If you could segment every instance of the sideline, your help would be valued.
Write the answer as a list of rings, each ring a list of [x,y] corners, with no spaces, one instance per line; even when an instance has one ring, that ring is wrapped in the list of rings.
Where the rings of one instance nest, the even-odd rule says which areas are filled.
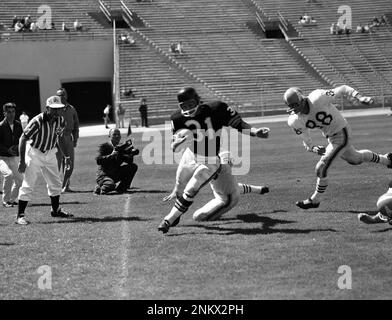
[[[388,108],[376,108],[372,109],[346,110],[340,112],[347,118],[380,115],[387,115],[391,113],[391,110]],[[80,127],[79,136],[82,137],[107,136],[109,132],[109,129],[105,129],[103,124],[100,125]],[[274,115],[276,116],[254,117],[245,117],[244,120],[251,124],[272,123],[279,122],[283,122],[287,121],[287,115]],[[132,133],[142,132],[147,131],[157,131],[168,130],[170,129],[163,124],[159,125],[152,126],[148,128],[140,127],[132,127]],[[128,128],[121,128],[120,130],[121,134],[127,134]],[[114,124],[110,124],[110,128],[114,128]]]

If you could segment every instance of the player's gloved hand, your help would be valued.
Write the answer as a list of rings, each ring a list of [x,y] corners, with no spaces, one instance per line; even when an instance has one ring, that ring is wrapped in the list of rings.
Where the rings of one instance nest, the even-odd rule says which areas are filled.
[[[186,136],[182,137],[180,137],[174,136],[174,140],[171,144],[171,147],[173,151],[176,151],[177,147],[187,139],[187,137]]]
[[[324,155],[326,151],[326,148],[323,146],[313,146],[312,148],[312,152],[317,153],[319,155]]]
[[[255,133],[255,137],[256,136],[260,138],[268,138],[269,136],[270,129],[266,127],[264,127],[256,129]]]
[[[26,169],[26,163],[21,161],[20,160],[18,167],[18,172],[20,173],[24,173]]]
[[[369,97],[360,97],[359,100],[362,104],[369,105],[373,104],[374,102],[373,98]]]
[[[170,195],[164,197],[163,200],[163,202],[166,202],[171,200],[175,198],[176,196],[176,189],[174,189],[171,194],[168,194]]]

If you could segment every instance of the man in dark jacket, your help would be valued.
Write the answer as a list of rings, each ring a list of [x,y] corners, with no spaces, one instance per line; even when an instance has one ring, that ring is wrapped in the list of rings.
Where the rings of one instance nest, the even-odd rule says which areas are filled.
[[[3,205],[5,207],[12,207],[17,204],[16,200],[18,196],[19,189],[22,183],[23,179],[22,175],[18,171],[19,158],[18,149],[19,139],[23,132],[21,124],[19,121],[15,120],[16,106],[13,102],[3,104],[4,120],[0,122],[0,174],[4,176]]]
[[[100,145],[96,161],[98,165],[97,177],[96,181],[98,185],[95,188],[94,193],[98,195],[106,194],[112,191],[116,191],[119,193],[123,193],[129,188],[139,166],[133,163],[133,156],[138,154],[140,151],[134,148],[130,139],[129,139],[124,143],[120,145],[121,134],[119,129],[111,129],[109,135],[110,141]]]

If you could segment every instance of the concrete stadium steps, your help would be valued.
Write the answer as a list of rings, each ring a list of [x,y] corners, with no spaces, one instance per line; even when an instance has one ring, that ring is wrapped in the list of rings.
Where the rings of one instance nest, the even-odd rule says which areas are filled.
[[[264,42],[254,35],[246,26],[246,22],[255,20],[255,14],[244,2],[236,0],[229,0],[216,2],[206,1],[190,1],[158,0],[151,3],[147,2],[137,3],[126,0],[127,5],[148,23],[150,27],[139,31],[150,40],[166,54],[170,54],[169,45],[183,40],[185,55],[171,55],[177,62],[192,74],[201,79],[215,92],[225,96],[241,108],[247,108],[260,107],[261,100],[266,107],[281,107],[282,103],[281,96],[290,84],[299,84],[308,89],[319,81],[309,74],[294,58],[290,52],[282,45],[281,40],[268,40]]]
[[[153,49],[140,38],[136,38],[136,44],[132,46],[124,44],[119,45],[120,67],[120,89],[132,89],[138,100],[121,96],[121,101],[125,101],[136,100],[124,104],[127,109],[134,115],[138,115],[137,109],[139,106],[138,102],[141,97],[146,97],[151,120],[169,120],[170,114],[178,108],[176,96],[179,89],[184,86],[194,86],[201,96],[207,100],[219,99],[217,96],[202,84],[191,78],[185,73],[172,64],[160,54]]]
[[[337,0],[309,4],[304,2],[300,4],[293,0],[253,0],[263,10],[266,15],[271,17],[276,16],[277,11],[281,12],[295,27],[306,41],[295,40],[291,42],[295,48],[327,78],[331,80],[331,84],[340,84],[341,81],[369,93],[378,95],[387,92],[391,92],[391,72],[392,26],[382,26],[374,28],[375,32],[368,34],[359,34],[353,33],[348,36],[344,35],[337,36],[329,34],[329,28],[332,22],[337,22],[340,15],[337,10],[340,5],[349,5],[352,10],[352,26],[354,30],[358,24],[363,25],[370,22],[374,16],[380,17],[384,14],[392,11],[392,2],[388,0],[376,0],[371,2],[364,0],[351,0],[342,2]],[[317,20],[317,26],[302,26],[297,23],[300,17],[306,13]]]
[[[267,16],[275,17],[278,10],[302,33],[304,37],[315,39],[329,38],[329,29],[332,23],[337,21],[340,14],[337,12],[340,5],[347,5],[351,7],[352,11],[352,27],[354,28],[359,24],[363,25],[370,22],[374,16],[380,17],[384,14],[392,11],[392,4],[390,0],[375,0],[371,2],[367,0],[349,0],[345,1],[337,0],[331,0],[327,2],[319,0],[317,3],[307,3],[304,1],[299,2],[296,0],[254,0]],[[317,26],[303,26],[298,24],[298,19],[306,13],[317,20]],[[388,32],[388,30],[384,30],[381,32]]]
[[[46,4],[50,6],[52,11],[52,21],[55,25],[56,30],[39,30],[34,33],[25,32],[16,34],[14,30],[7,31],[10,35],[9,40],[67,40],[67,38],[81,37],[82,38],[90,36],[90,38],[94,36],[99,38],[101,36],[105,37],[110,34],[110,30],[104,30],[101,24],[100,24],[89,16],[87,12],[99,11],[98,1],[92,0],[81,1],[71,0],[55,0],[45,3],[40,0],[26,0],[22,1],[16,0],[6,0],[0,2],[0,23],[3,23],[6,27],[11,28],[13,16],[16,15],[20,18],[30,15],[34,22],[43,14],[37,13],[38,9],[41,5]],[[73,23],[77,18],[87,31],[79,32],[61,32],[62,23],[65,22],[68,28],[73,29]]]

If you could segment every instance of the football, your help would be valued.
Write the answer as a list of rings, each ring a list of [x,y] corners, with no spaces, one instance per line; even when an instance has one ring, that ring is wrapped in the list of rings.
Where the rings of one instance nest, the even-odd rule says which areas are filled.
[[[193,134],[191,130],[187,129],[179,129],[173,136],[173,138],[172,147],[175,152],[184,150],[187,148],[192,148],[193,138]],[[185,138],[181,143],[181,141],[185,136]]]
[[[385,194],[381,195],[377,201],[377,207],[378,209],[381,213],[382,214],[390,218],[392,218],[392,191],[390,188]]]

